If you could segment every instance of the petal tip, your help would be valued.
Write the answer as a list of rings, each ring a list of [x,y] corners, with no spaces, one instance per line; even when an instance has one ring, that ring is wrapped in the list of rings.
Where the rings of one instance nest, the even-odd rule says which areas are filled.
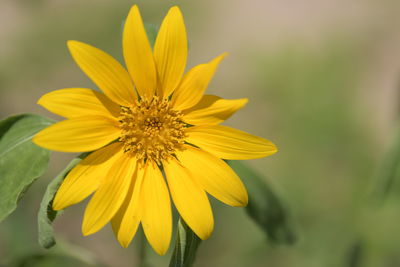
[[[81,42],[74,40],[68,40],[67,43],[67,47],[70,49],[72,49],[81,43]]]
[[[220,60],[224,59],[225,57],[229,56],[229,53],[227,52],[225,52],[221,54],[218,58],[220,58]]]
[[[53,201],[52,208],[54,211],[59,211],[64,209],[65,207],[62,205],[61,205],[60,201],[57,201],[57,198]]]
[[[133,16],[141,13],[140,12],[138,5],[137,6],[136,4],[132,6],[129,12],[128,17],[131,16]]]
[[[100,230],[101,229],[96,229],[95,226],[97,224],[93,224],[93,222],[89,222],[88,217],[84,216],[81,230],[82,230],[83,237],[84,236],[88,236],[95,233],[96,232]]]
[[[119,240],[120,245],[124,248],[128,248],[130,244],[131,243],[126,240]]]
[[[41,105],[39,106],[43,106],[43,103],[45,95],[41,96],[37,101],[36,104]]]
[[[68,40],[67,42],[67,46],[70,53],[75,60],[76,55],[79,51],[79,48],[86,44],[83,43],[75,40]]]
[[[80,50],[93,49],[99,50],[97,48],[91,45],[84,42],[79,41],[75,40],[68,40],[67,42],[67,46],[71,54],[73,55],[82,51]]]
[[[182,13],[179,7],[180,6],[174,5],[176,6],[172,6],[169,10],[168,13],[172,13],[171,14],[173,13],[177,15],[182,15]]]
[[[213,225],[212,228],[207,231],[200,233],[196,233],[197,236],[202,240],[203,240],[203,241],[208,239],[211,235],[213,231]]]
[[[161,256],[165,255],[167,253],[169,246],[161,246],[163,247],[159,246],[161,247],[153,247],[156,253],[160,255]]]
[[[246,198],[241,200],[239,200],[238,205],[239,203],[238,207],[246,207],[248,204],[248,197],[246,193]]]
[[[279,150],[278,150],[277,146],[273,143],[271,141],[270,145],[271,149],[267,152],[271,154],[270,155],[276,154]]]
[[[278,148],[277,147],[274,143],[269,140],[265,139],[261,137],[260,137],[263,142],[264,148],[262,151],[263,155],[265,155],[261,157],[266,157],[277,153],[278,152]]]
[[[242,191],[238,196],[236,200],[235,207],[245,207],[249,204],[248,203],[249,200],[247,191],[245,187],[243,187],[241,191]]]
[[[195,234],[202,240],[207,240],[211,235],[214,229],[214,220],[212,219],[209,224],[210,225],[203,225],[203,227],[196,229],[196,231],[193,229],[192,229]]]
[[[209,63],[214,64],[216,65],[214,66],[218,66],[223,59],[229,55],[229,53],[225,52],[221,54],[209,62]]]
[[[120,245],[124,248],[128,248],[131,243],[134,236],[129,236],[123,233],[123,231],[121,231],[117,233],[115,232],[116,237]]]
[[[42,147],[44,147],[41,141],[42,141],[41,139],[40,132],[38,133],[32,138],[32,142],[36,145]]]
[[[163,250],[165,251],[156,252],[161,256],[165,255],[168,250]]]
[[[242,107],[246,106],[249,101],[249,99],[247,98],[240,98],[242,99],[238,99],[238,107],[240,108],[244,108]]]
[[[90,227],[85,223],[83,223],[82,228],[82,232],[83,236],[88,236],[96,232],[93,228],[94,227]]]

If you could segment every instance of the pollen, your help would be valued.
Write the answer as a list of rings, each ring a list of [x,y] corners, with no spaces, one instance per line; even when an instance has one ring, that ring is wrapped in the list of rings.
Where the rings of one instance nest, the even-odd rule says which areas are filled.
[[[168,100],[162,100],[155,96],[150,100],[143,99],[138,101],[135,105],[127,106],[122,106],[119,119],[121,131],[119,141],[123,143],[124,152],[135,157],[142,162],[149,160],[153,161],[160,165],[162,161],[167,160],[174,156],[175,151],[184,149],[185,130],[187,126],[182,120],[182,113],[171,108]]]

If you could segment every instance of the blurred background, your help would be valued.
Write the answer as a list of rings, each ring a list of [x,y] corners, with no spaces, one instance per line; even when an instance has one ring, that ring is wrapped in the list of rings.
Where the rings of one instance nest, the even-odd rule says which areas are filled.
[[[212,237],[201,244],[195,266],[239,267],[244,266],[298,267],[375,266],[400,266],[400,198],[400,184],[392,183],[384,201],[375,201],[377,191],[386,186],[380,177],[382,161],[393,142],[399,115],[400,65],[400,2],[393,0],[248,0],[191,1],[149,0],[138,1],[124,0],[0,0],[0,114],[2,119],[13,114],[30,112],[56,118],[36,104],[38,98],[49,91],[70,87],[95,87],[73,62],[66,48],[66,40],[74,39],[95,45],[121,60],[121,36],[122,26],[131,4],[139,4],[145,23],[159,25],[171,5],[179,5],[183,11],[190,41],[189,67],[205,62],[224,51],[231,54],[221,65],[207,92],[227,98],[249,97],[249,105],[225,123],[269,139],[277,144],[280,152],[274,156],[249,162],[284,201],[289,209],[298,238],[293,246],[277,246],[270,243],[259,227],[252,222],[242,208],[231,208],[213,201],[216,225]],[[137,266],[140,234],[128,249],[120,248],[109,227],[90,237],[81,237],[81,222],[85,203],[69,208],[55,223],[58,247],[46,251],[37,244],[37,211],[46,186],[75,155],[71,154],[53,153],[49,171],[31,187],[16,211],[0,225],[0,262],[19,262],[19,266],[39,266],[20,259],[27,256],[47,257],[40,266],[84,266],[89,265],[119,267]],[[168,266],[169,256],[158,257],[151,249],[147,249],[147,266]],[[62,258],[60,250],[78,257],[80,261]]]

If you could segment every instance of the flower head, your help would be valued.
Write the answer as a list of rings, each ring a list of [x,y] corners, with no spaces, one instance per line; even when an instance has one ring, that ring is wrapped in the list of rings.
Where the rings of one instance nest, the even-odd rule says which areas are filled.
[[[106,53],[90,45],[75,41],[68,41],[69,49],[76,63],[103,92],[84,88],[72,88],[53,91],[41,97],[38,103],[50,111],[67,118],[37,133],[33,140],[37,145],[53,150],[67,152],[93,152],[83,160],[69,173],[56,194],[53,204],[54,210],[60,210],[77,203],[94,193],[85,211],[82,228],[83,234],[88,235],[98,231],[111,221],[114,233],[122,246],[127,247],[134,236],[140,223],[148,240],[156,252],[163,255],[167,250],[171,239],[172,223],[170,196],[180,215],[194,232],[202,239],[208,238],[213,229],[213,217],[207,193],[230,206],[246,206],[248,199],[247,192],[240,179],[222,159],[239,160],[264,157],[277,152],[276,146],[269,141],[229,127],[219,125],[247,103],[247,99],[228,100],[212,95],[203,95],[225,53],[207,63],[196,66],[184,74],[187,57],[187,37],[182,15],[178,7],[171,7],[161,26],[153,50],[149,43],[138,8],[133,6],[126,21],[123,36],[123,53],[127,69]]]

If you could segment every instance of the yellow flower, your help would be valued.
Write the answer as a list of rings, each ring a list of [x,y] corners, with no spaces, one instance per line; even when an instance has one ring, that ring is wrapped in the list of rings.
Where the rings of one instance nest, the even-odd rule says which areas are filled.
[[[134,236],[140,223],[149,242],[157,253],[164,254],[169,247],[172,229],[170,194],[180,215],[194,232],[202,239],[207,239],[213,230],[213,215],[206,192],[224,203],[233,206],[245,206],[248,201],[247,192],[240,179],[222,159],[241,160],[265,157],[277,151],[276,146],[269,141],[229,127],[218,125],[247,103],[247,99],[228,100],[212,95],[203,95],[225,53],[207,63],[198,65],[184,74],[188,53],[186,31],[182,15],[178,7],[172,7],[162,23],[153,50],[149,43],[138,8],[133,5],[126,21],[123,34],[123,53],[127,70],[108,54],[90,45],[75,41],[68,41],[69,49],[76,63],[103,92],[82,88],[73,88],[57,90],[42,96],[38,103],[50,111],[67,118],[37,133],[33,140],[38,145],[48,149],[65,152],[81,152],[94,151],[70,172],[57,192],[53,204],[54,210],[60,210],[77,203],[94,193],[85,211],[82,228],[83,235],[89,235],[98,231],[111,221],[114,233],[122,246],[127,247]]]

